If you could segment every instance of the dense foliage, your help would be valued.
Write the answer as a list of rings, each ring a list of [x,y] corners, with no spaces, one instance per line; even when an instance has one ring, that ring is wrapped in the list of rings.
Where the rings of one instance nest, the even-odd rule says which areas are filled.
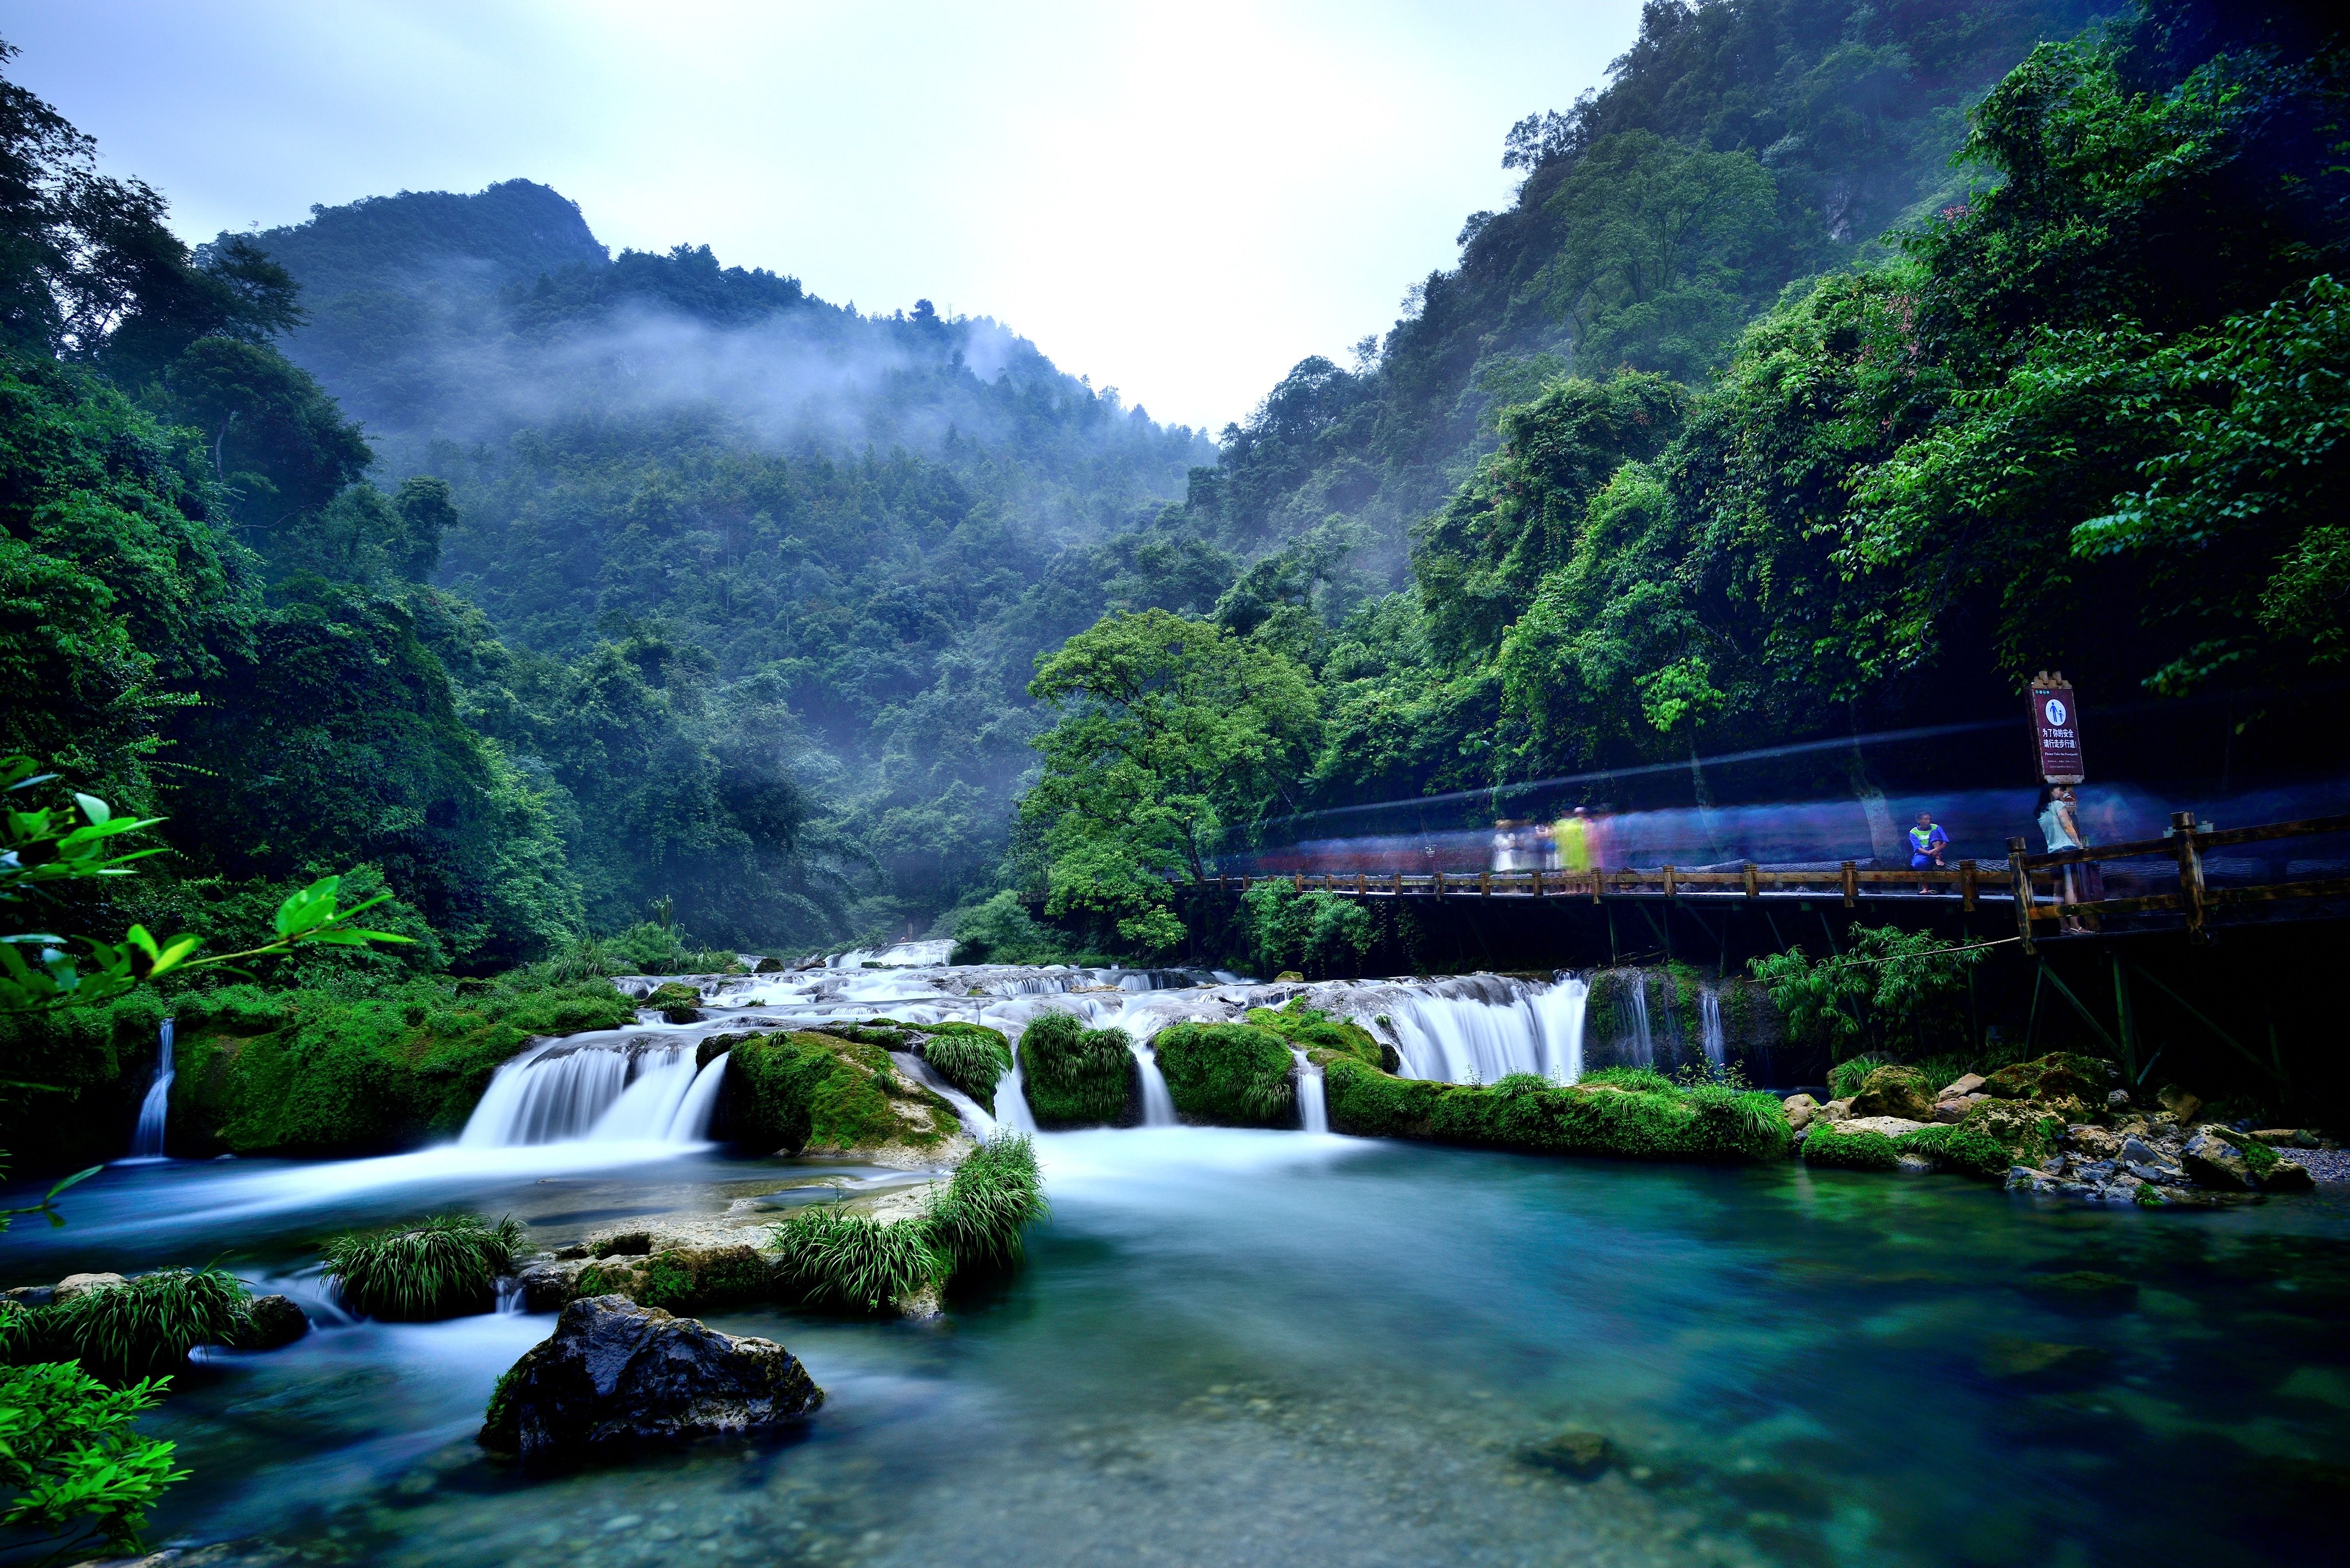
[[[1586,774],[1863,728],[2001,714],[2033,669],[2057,666],[2103,691],[2235,692],[2272,734],[2312,735],[2341,663],[2350,544],[2338,521],[2346,472],[2343,255],[2350,236],[2344,34],[2317,8],[2157,0],[2085,31],[2077,6],[1659,1],[1607,90],[1513,131],[1506,158],[1528,173],[1512,210],[1471,220],[1459,269],[1431,275],[1353,371],[1309,359],[1280,384],[1174,506],[1126,547],[1138,561],[1238,555],[1232,586],[1195,616],[1300,674],[1286,744],[1313,761],[1262,784],[1236,768],[1214,806],[1229,848],[1277,812]],[[1111,885],[1101,866],[1182,878],[1210,857],[1175,854],[1158,815],[1103,832],[1074,800],[1104,768],[1098,703],[1064,705],[1024,814],[1038,840],[1021,874],[1087,940],[1301,958],[1352,940],[1269,895],[1235,935],[1060,891]],[[1202,671],[1245,659],[1199,632],[1185,645]],[[1068,645],[1119,636],[1114,618]]]
[[[497,1278],[513,1272],[525,1227],[509,1216],[492,1223],[468,1212],[432,1215],[414,1224],[369,1233],[346,1232],[323,1243],[324,1271],[348,1306],[362,1315],[394,1321],[427,1321],[487,1311],[494,1303]]]

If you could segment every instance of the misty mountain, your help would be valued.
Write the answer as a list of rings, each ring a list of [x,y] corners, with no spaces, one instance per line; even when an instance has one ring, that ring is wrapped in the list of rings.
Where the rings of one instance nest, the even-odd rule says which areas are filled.
[[[616,657],[741,767],[786,770],[808,801],[806,831],[855,893],[825,918],[858,927],[927,922],[999,857],[1035,723],[1024,690],[1036,653],[1090,621],[1107,603],[1098,542],[1137,529],[1216,455],[1212,442],[1060,371],[1037,348],[991,319],[941,317],[926,300],[884,317],[823,301],[789,275],[723,265],[706,245],[609,256],[574,204],[546,186],[513,180],[471,195],[409,192],[315,212],[307,223],[246,237],[299,281],[308,321],[279,341],[367,431],[385,485],[420,474],[448,482],[455,505],[433,581],[481,611],[509,655],[483,651],[463,616],[431,618],[476,724],[540,777],[566,777],[547,694]],[[712,891],[681,876],[614,871],[588,877],[592,916],[625,924],[636,898],[671,886],[696,929],[749,940],[758,924],[715,912]],[[577,802],[574,863],[609,864],[590,801]],[[848,932],[795,925],[803,940]]]

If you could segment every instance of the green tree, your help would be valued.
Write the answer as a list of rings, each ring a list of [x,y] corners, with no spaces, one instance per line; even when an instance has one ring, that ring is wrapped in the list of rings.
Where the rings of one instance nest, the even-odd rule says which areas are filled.
[[[1227,832],[1248,830],[1289,793],[1311,754],[1318,726],[1316,695],[1309,677],[1288,659],[1212,624],[1150,610],[1111,615],[1041,661],[1030,691],[1056,718],[1035,743],[1044,759],[1043,774],[1021,803],[1022,823],[1037,834],[1046,859],[1047,916],[1097,920],[1135,948],[1163,951],[1181,940],[1185,928],[1171,908],[1170,878],[1201,879]]]

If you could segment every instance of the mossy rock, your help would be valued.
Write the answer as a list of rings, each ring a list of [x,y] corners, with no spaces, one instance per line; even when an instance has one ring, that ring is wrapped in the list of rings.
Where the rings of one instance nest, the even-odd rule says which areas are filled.
[[[2061,1051],[2002,1068],[1986,1078],[1984,1092],[1998,1098],[2044,1101],[2073,1099],[2086,1105],[2102,1103],[2111,1076],[2108,1064],[2103,1059]]]
[[[1932,1160],[1938,1168],[1985,1179],[2001,1179],[2016,1161],[2011,1152],[1980,1126],[1934,1124],[1895,1139],[1899,1154],[1922,1156]]]
[[[1336,1050],[1373,1066],[1381,1066],[1391,1051],[1357,1023],[1306,1006],[1304,998],[1295,998],[1281,1009],[1254,1008],[1248,1011],[1245,1019],[1247,1024],[1276,1033],[1294,1047],[1309,1051]]]
[[[1529,1075],[1513,1075],[1488,1087],[1398,1078],[1332,1053],[1325,1060],[1326,1101],[1333,1130],[1361,1136],[1405,1137],[1537,1153],[1601,1155],[1630,1158],[1701,1160],[1775,1160],[1785,1157],[1789,1134],[1783,1106],[1766,1094],[1709,1085],[1683,1090],[1655,1074],[1617,1068],[1563,1088]]]
[[[1932,1121],[1937,1106],[1933,1088],[1918,1069],[1898,1065],[1881,1066],[1867,1075],[1850,1108],[1855,1117],[1894,1116],[1922,1122]]]
[[[1045,1131],[1129,1124],[1139,1119],[1139,1072],[1128,1034],[1118,1029],[1087,1029],[1076,1015],[1056,1011],[1044,1013],[1026,1025],[1018,1045],[1024,1092],[1037,1126]]]
[[[1284,1032],[1256,1023],[1258,1016],[1277,1017],[1270,1009],[1252,1012],[1250,1023],[1222,1024],[1187,1023],[1170,1026],[1153,1038],[1157,1058],[1177,1110],[1188,1122],[1249,1127],[1288,1127],[1295,1121],[1293,1045]]]
[[[752,1036],[733,1044],[712,1129],[723,1140],[762,1152],[867,1151],[894,1146],[931,1151],[960,1131],[959,1118],[945,1099],[900,1074],[885,1047],[822,1032],[783,1032]]]
[[[1970,1106],[1958,1125],[1981,1135],[2008,1153],[2011,1164],[2034,1164],[2045,1158],[2068,1125],[2059,1116],[2028,1102],[1986,1099]]]
[[[698,1009],[703,999],[698,987],[676,981],[665,981],[653,989],[641,1003],[645,1007],[660,1010],[677,1008]]]
[[[362,997],[313,991],[273,992],[241,985],[178,1001],[177,1068],[171,1098],[169,1145],[174,1155],[356,1155],[398,1150],[461,1131],[498,1066],[536,1039],[634,1023],[638,1004],[600,980],[557,986],[500,981],[459,997],[453,985],[420,981]]]
[[[1831,1168],[1884,1171],[1899,1168],[1901,1148],[1890,1136],[1872,1130],[1846,1132],[1834,1122],[1815,1121],[1801,1146],[1804,1164]]]

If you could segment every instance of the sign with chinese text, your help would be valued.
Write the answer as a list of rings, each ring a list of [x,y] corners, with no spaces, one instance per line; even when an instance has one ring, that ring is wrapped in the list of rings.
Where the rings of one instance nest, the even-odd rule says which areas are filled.
[[[2074,688],[2059,680],[2034,683],[2030,692],[2031,715],[2040,776],[2045,784],[2077,784],[2085,779],[2077,706]]]

